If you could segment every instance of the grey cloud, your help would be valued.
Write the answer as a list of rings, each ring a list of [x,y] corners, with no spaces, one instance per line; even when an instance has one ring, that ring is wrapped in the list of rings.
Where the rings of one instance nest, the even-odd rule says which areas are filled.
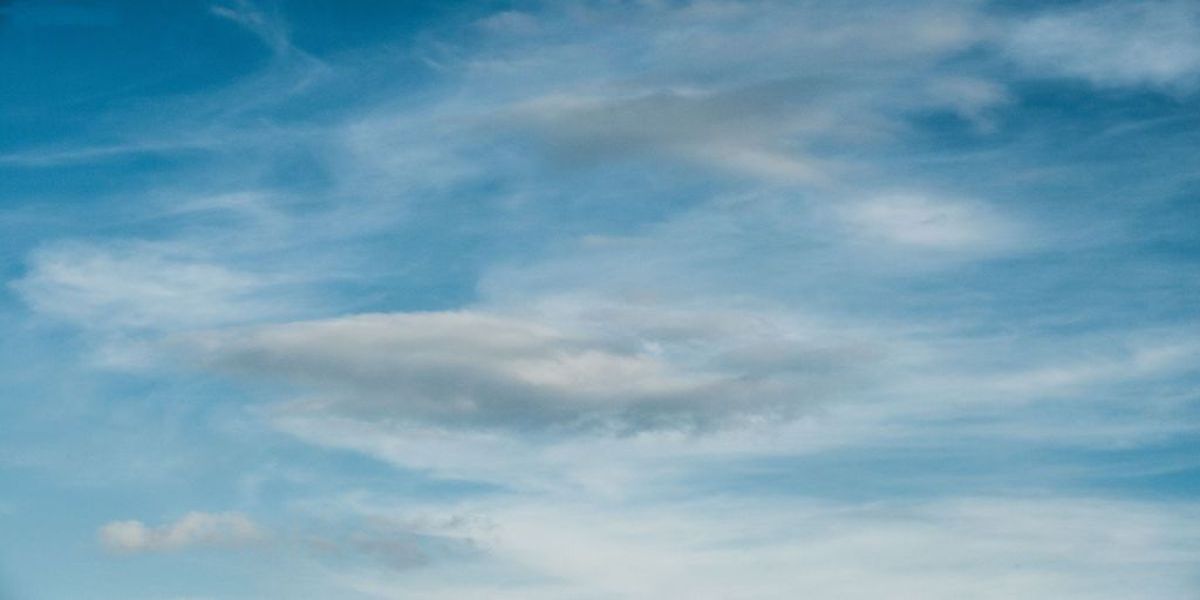
[[[370,563],[376,563],[394,570],[404,570],[420,567],[429,563],[430,557],[418,538],[409,532],[399,531],[352,531],[334,536],[312,535],[300,540],[315,557],[327,562],[336,562],[345,561],[358,562],[364,559]]]
[[[532,128],[554,156],[571,160],[619,160],[642,153],[652,155],[664,151],[675,156],[715,163],[737,171],[779,179],[814,182],[826,179],[824,173],[834,168],[800,152],[789,151],[778,133],[800,134],[806,131],[828,132],[831,119],[841,120],[842,116],[823,114],[821,107],[812,105],[811,88],[821,86],[818,82],[786,81],[763,84],[744,89],[709,92],[682,90],[653,90],[627,98],[609,98],[560,96],[537,99],[518,108],[512,121]]]
[[[792,338],[778,330],[762,334],[749,331],[705,339],[677,330],[674,336],[657,336],[629,321],[593,321],[589,327],[479,312],[374,314],[183,337],[206,367],[239,375],[300,384],[311,391],[312,399],[288,406],[293,414],[315,413],[449,426],[527,430],[600,429],[620,431],[708,428],[737,420],[794,415],[837,392],[846,373],[864,358],[826,341],[816,343]]]
[[[936,3],[900,12],[880,10],[880,3],[861,2],[855,10],[831,10],[785,3],[761,5],[731,2],[714,2],[644,9],[646,25],[619,25],[601,11],[563,11],[546,30],[575,32],[571,37],[546,39],[523,27],[518,35],[504,27],[489,38],[493,52],[464,66],[467,86],[478,94],[510,98],[494,117],[503,127],[523,129],[542,141],[550,157],[571,161],[617,161],[631,154],[696,162],[772,181],[826,184],[839,173],[839,167],[809,149],[823,143],[872,141],[894,134],[907,111],[933,108],[954,112],[974,122],[987,123],[989,109],[1008,100],[999,84],[950,76],[939,71],[939,62],[984,40],[987,23],[972,3]],[[512,78],[535,67],[539,77],[514,91]]]
[[[296,539],[317,558],[328,563],[374,564],[395,571],[409,571],[441,562],[476,557],[487,544],[491,523],[479,515],[454,513],[440,514],[394,514],[402,508],[391,504],[391,510],[382,511],[369,504],[361,494],[353,494],[331,501],[324,501],[309,507],[323,518],[336,514],[342,518],[316,527]]]

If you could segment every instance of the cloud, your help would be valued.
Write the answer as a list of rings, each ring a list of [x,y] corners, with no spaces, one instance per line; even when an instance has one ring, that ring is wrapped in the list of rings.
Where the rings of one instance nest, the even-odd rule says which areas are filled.
[[[0,152],[0,166],[33,169],[54,169],[72,165],[113,163],[132,156],[216,157],[231,154],[237,157],[233,170],[244,174],[250,152],[278,155],[279,147],[306,142],[319,127],[313,124],[281,123],[273,114],[283,105],[308,96],[335,75],[328,65],[292,43],[288,26],[281,15],[247,0],[231,0],[210,5],[210,14],[247,30],[271,50],[273,59],[261,71],[195,93],[158,96],[129,95],[121,108],[106,108],[87,131],[46,144],[14,144]],[[227,173],[216,177],[210,169],[196,184],[210,186],[214,179],[229,179]],[[63,12],[65,5],[48,12]]]
[[[981,132],[989,133],[998,130],[998,123],[995,115],[999,109],[1012,105],[1016,100],[1015,96],[1003,85],[997,82],[980,78],[960,76],[938,77],[930,81],[925,92],[928,96],[926,103],[931,108],[949,109],[960,117],[970,122]]]
[[[875,599],[881,596],[928,599],[1042,597],[1074,599],[1115,599],[1138,595],[1183,600],[1193,591],[1189,565],[1200,557],[1194,507],[1146,502],[1109,501],[1067,496],[1035,498],[979,497],[883,502],[835,502],[790,498],[785,501],[727,496],[617,505],[568,497],[470,502],[453,510],[480,511],[493,524],[486,533],[488,561],[453,562],[440,569],[406,573],[402,580],[390,574],[361,571],[341,577],[345,585],[376,598],[629,598],[795,598],[797,594],[826,598]],[[392,514],[396,510],[381,503],[357,507],[368,514]],[[520,577],[497,578],[487,567],[500,562]]]
[[[291,42],[289,31],[279,16],[265,12],[247,0],[237,0],[230,5],[214,4],[210,9],[212,14],[235,23],[249,31],[258,37],[278,56],[287,55],[297,51]]]
[[[631,431],[659,428],[691,429],[749,418],[786,417],[821,399],[817,391],[835,388],[839,368],[850,368],[858,358],[852,348],[839,348],[837,343],[805,341],[743,317],[746,328],[738,332],[718,320],[704,324],[704,316],[659,314],[662,320],[638,322],[636,314],[599,315],[599,320],[566,324],[542,317],[460,311],[450,312],[372,314],[185,336],[178,341],[195,349],[200,364],[225,372],[303,384],[316,395],[311,401],[295,404],[291,410],[378,417],[445,426],[514,429],[594,428]]]
[[[784,130],[801,136],[806,130],[827,131],[822,114],[806,114],[798,108],[808,100],[803,82],[773,84],[750,89],[714,92],[686,90],[656,90],[628,98],[556,97],[540,98],[517,107],[512,123],[524,123],[543,140],[552,156],[572,162],[655,157],[660,154],[712,164],[740,173],[784,182],[825,183],[828,179],[827,171],[834,168],[802,153],[788,151],[782,142]]]
[[[917,194],[892,194],[877,196],[863,201],[847,203],[840,211],[847,225],[849,235],[868,242],[919,250],[972,253],[1005,250],[1028,238],[1019,234],[1017,227],[1012,221],[1003,217],[995,210],[982,203]]]
[[[293,544],[305,547],[312,557],[324,563],[354,566],[377,566],[394,571],[412,571],[429,567],[441,562],[455,562],[479,557],[486,540],[489,524],[477,515],[448,513],[443,510],[401,516],[381,513],[368,514],[355,510],[346,510],[342,503],[356,504],[357,491],[329,500],[324,499],[301,504],[301,513],[323,524],[297,537]]]
[[[1017,22],[1003,43],[1004,51],[1033,75],[1082,78],[1100,87],[1148,86],[1168,91],[1191,92],[1200,84],[1200,5],[1184,0],[1118,1],[1075,4],[1049,10]]]
[[[110,551],[121,553],[148,553],[176,551],[199,547],[232,547],[248,545],[261,541],[266,537],[266,532],[246,516],[239,513],[214,513],[190,512],[176,521],[153,527],[136,520],[110,522],[99,529],[99,541]]]
[[[32,254],[27,274],[10,284],[34,310],[46,316],[71,322],[88,329],[103,331],[139,330],[172,331],[242,321],[273,313],[276,309],[261,296],[270,286],[265,278],[198,257],[194,250],[169,244],[127,243],[104,245],[67,243],[43,247]]]
[[[715,477],[733,461],[766,461],[812,457],[820,461],[856,453],[884,457],[896,452],[930,451],[947,460],[960,460],[1001,447],[1023,452],[1068,448],[1095,451],[1145,446],[1192,433],[1196,429],[1180,416],[1188,411],[1195,349],[1172,343],[1143,345],[1132,352],[1106,335],[1052,344],[1036,339],[891,341],[887,348],[897,357],[847,371],[821,392],[797,382],[792,394],[811,393],[815,400],[792,418],[732,419],[717,412],[709,417],[724,425],[696,434],[676,426],[639,430],[635,435],[611,436],[604,430],[549,436],[530,429],[477,428],[458,423],[429,424],[405,418],[404,407],[397,402],[390,413],[368,413],[337,403],[279,404],[262,411],[271,426],[311,445],[360,453],[407,470],[418,470],[443,478],[484,482],[522,492],[553,493],[579,488],[598,498],[687,493],[679,478]],[[1130,396],[1155,397],[1133,416],[1124,399]],[[998,358],[1013,359],[1017,347],[1028,354],[1015,364],[993,364]],[[962,473],[949,473],[946,478],[962,484]],[[1001,470],[983,477],[1006,477]],[[873,473],[877,483],[890,476]]]
[[[939,62],[971,48],[984,38],[984,22],[972,3],[928,3],[898,11],[881,10],[885,3],[857,2],[854,10],[776,3],[715,2],[627,7],[642,18],[625,15],[618,27],[602,9],[548,10],[536,16],[520,15],[521,29],[485,27],[481,43],[486,51],[445,66],[464,72],[463,86],[476,98],[501,98],[491,117],[498,129],[535,138],[550,159],[575,165],[630,161],[679,161],[767,182],[826,186],[840,177],[847,166],[821,156],[817,149],[843,144],[856,145],[889,138],[901,130],[908,111],[943,108],[984,124],[987,109],[1007,99],[1000,85],[976,79],[946,77],[936,69]],[[518,17],[506,13],[505,23]]]
[[[1190,339],[1192,333],[1186,328],[1181,331],[1148,331],[1119,338],[1109,335],[1095,337],[1090,345],[1086,339],[1073,344],[1078,347],[1070,353],[1058,348],[1054,355],[1040,355],[1035,344],[1028,344],[1025,349],[1031,355],[1022,365],[999,369],[976,370],[968,368],[958,372],[947,372],[939,381],[975,391],[979,399],[1001,398],[1019,402],[1058,397],[1077,397],[1083,393],[1096,398],[1103,395],[1099,390],[1104,388],[1113,389],[1136,382],[1169,381],[1194,372],[1200,353],[1200,345]]]
[[[284,100],[277,93],[298,87],[290,72],[202,99],[160,138],[176,144],[179,131],[200,133],[207,161],[192,180],[245,189],[286,179],[299,167],[274,157],[279,147],[304,155],[300,168],[331,187],[284,182],[280,204],[234,195],[187,203],[155,235],[167,244],[104,240],[43,246],[15,288],[37,313],[96,330],[164,333],[198,366],[260,383],[250,415],[312,447],[276,446],[272,433],[247,424],[225,461],[294,460],[313,471],[303,482],[264,486],[263,510],[287,511],[323,486],[423,486],[427,477],[485,482],[486,498],[458,510],[486,515],[487,533],[466,528],[467,545],[429,542],[452,527],[379,527],[311,536],[320,563],[332,563],[350,588],[380,597],[879,597],[1188,597],[1183,564],[1195,564],[1190,508],[1087,500],[926,499],[960,493],[985,476],[1019,489],[1044,464],[963,463],[962,452],[1007,456],[1076,443],[1087,449],[1164,439],[1188,420],[1149,409],[1195,357],[1195,346],[1151,347],[1125,355],[1104,336],[1061,338],[1089,325],[1021,321],[1011,290],[1047,275],[1038,261],[969,261],[1019,256],[1030,241],[1008,205],[997,204],[971,164],[950,176],[931,167],[905,137],[910,111],[947,111],[976,126],[966,143],[1005,167],[1021,159],[978,138],[1007,124],[1000,108],[1020,110],[1020,97],[960,56],[978,40],[976,17],[955,11],[942,20],[922,9],[701,2],[625,20],[583,8],[574,30],[535,16],[510,16],[487,23],[499,46],[551,34],[498,54],[461,44],[467,59],[408,97],[372,88],[369,113],[322,88]],[[355,283],[321,281],[340,300],[335,317],[259,326],[293,316],[279,261],[340,277],[362,264],[332,259],[312,241],[337,231],[335,245],[372,255],[372,270]],[[239,543],[238,525],[209,514],[157,526],[135,521],[108,524],[101,533],[105,547],[120,553]],[[389,82],[400,69],[368,52],[353,56],[374,71],[330,63],[332,83]],[[478,300],[422,293],[435,286],[425,274],[395,278],[424,257],[469,297],[477,273],[485,280]],[[902,479],[920,501],[858,502],[865,489]],[[201,415],[212,403],[207,391],[144,400]],[[179,418],[179,443],[209,452],[209,422]],[[345,471],[375,468],[375,461],[347,459],[345,449],[401,467],[366,482]],[[939,271],[911,269],[924,256],[965,258]],[[963,180],[956,192],[929,193],[922,179]],[[937,456],[924,471],[902,457],[915,446]],[[217,236],[188,238],[198,223],[232,223]],[[785,475],[767,484],[744,474],[757,468]],[[128,419],[128,429],[155,431],[156,420]],[[629,185],[609,172],[628,172],[653,183]],[[813,500],[821,488],[856,499]],[[821,460],[838,468],[794,475]],[[101,399],[106,416],[128,399]],[[286,135],[268,137],[261,122],[276,123]],[[600,177],[562,167],[599,165]],[[222,400],[242,411],[243,391]],[[883,276],[871,263],[901,265]],[[416,500],[389,498],[396,511]],[[87,152],[48,159],[96,159]]]

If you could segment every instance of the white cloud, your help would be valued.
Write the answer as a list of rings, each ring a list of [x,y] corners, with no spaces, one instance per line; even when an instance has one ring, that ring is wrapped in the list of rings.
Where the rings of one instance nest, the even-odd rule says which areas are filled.
[[[945,384],[961,389],[960,396],[972,391],[976,402],[1026,402],[1049,398],[1096,396],[1099,389],[1139,382],[1170,380],[1195,370],[1200,354],[1200,346],[1184,333],[1173,331],[1151,331],[1117,337],[1108,335],[1078,341],[1069,348],[1057,348],[1043,355],[1035,343],[1029,343],[1023,348],[1027,355],[1019,364],[997,369],[993,366],[982,369],[949,369],[943,375],[930,378],[930,388]],[[986,348],[980,347],[973,354],[986,355]],[[1003,355],[1009,355],[1014,351],[1008,348]]]
[[[944,198],[923,194],[894,194],[877,196],[860,202],[850,202],[840,211],[849,228],[848,235],[862,239],[910,249],[952,252],[993,251],[1009,248],[1021,238],[1015,224],[987,205],[975,201]]]
[[[214,513],[190,512],[176,521],[153,527],[136,520],[109,522],[99,530],[99,539],[108,550],[123,553],[139,553],[173,551],[199,547],[230,547],[247,545],[263,540],[267,534],[248,517],[239,513]]]
[[[247,0],[235,0],[229,5],[215,4],[210,7],[212,14],[237,24],[261,39],[276,55],[286,55],[297,51],[291,42],[289,32],[285,24],[279,16],[265,12]]]
[[[1005,51],[1032,74],[1081,78],[1103,87],[1139,86],[1143,85],[1173,91],[1192,91],[1200,81],[1200,5],[1186,0],[1118,1],[1099,3],[1082,3],[1047,11],[1015,23],[1004,42]]]
[[[109,331],[129,329],[138,330],[170,331],[244,321],[279,311],[260,296],[270,286],[265,278],[205,260],[202,253],[168,244],[136,243],[101,245],[71,243],[44,247],[32,253],[27,274],[11,284],[37,313],[77,324],[86,329]]]
[[[1190,565],[1200,558],[1195,506],[1064,498],[960,498],[906,502],[836,502],[791,498],[786,501],[724,497],[614,505],[561,496],[471,503],[446,510],[483,514],[490,527],[478,533],[491,561],[450,564],[398,577],[365,571],[343,574],[343,584],[377,598],[596,598],[658,599],[664,597],[786,599],[802,596],[872,600],[880,597],[924,599],[1035,597],[1096,600],[1140,596],[1183,600],[1193,593]],[[394,508],[359,504],[357,509],[375,517],[395,515]],[[508,577],[496,577],[489,565],[506,564]]]

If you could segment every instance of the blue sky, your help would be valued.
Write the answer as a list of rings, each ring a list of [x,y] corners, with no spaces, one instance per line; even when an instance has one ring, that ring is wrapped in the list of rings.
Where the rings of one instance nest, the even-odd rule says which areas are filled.
[[[1195,598],[1200,591],[1200,122],[1200,5],[1187,1],[740,2],[735,0],[543,2],[67,2],[16,0],[0,4],[0,379],[0,600],[360,599]]]

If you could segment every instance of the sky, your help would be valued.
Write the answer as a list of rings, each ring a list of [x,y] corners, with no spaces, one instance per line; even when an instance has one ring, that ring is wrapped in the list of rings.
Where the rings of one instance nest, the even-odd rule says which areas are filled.
[[[0,600],[745,599],[1194,599],[1200,595],[1200,7],[1195,1],[845,0],[318,1],[314,0],[116,1],[8,0],[0,11]]]

